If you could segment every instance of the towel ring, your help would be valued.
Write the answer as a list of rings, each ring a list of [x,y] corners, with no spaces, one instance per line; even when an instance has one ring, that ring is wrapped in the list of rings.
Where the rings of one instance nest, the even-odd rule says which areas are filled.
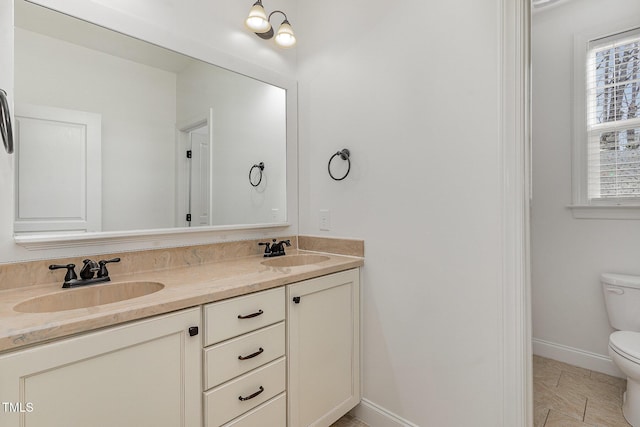
[[[260,164],[254,164],[250,169],[249,174],[249,178],[250,184],[254,187],[255,187],[259,186],[262,180],[264,167],[265,167],[263,162],[258,163]],[[252,173],[255,168],[259,168],[259,178],[257,183],[254,183],[252,179]]]
[[[351,164],[350,161],[350,152],[347,148],[335,153],[330,159],[328,163],[328,172],[331,178],[337,181],[340,181],[346,178],[350,171]],[[333,159],[339,155],[342,160],[346,160],[348,163],[348,167],[346,172],[343,177],[337,178],[332,174],[331,169],[331,164]]]
[[[3,140],[4,146],[6,150],[9,154],[13,153],[14,149],[13,138],[13,134],[10,115],[8,103],[7,98],[7,94],[4,90],[0,89],[0,133]]]

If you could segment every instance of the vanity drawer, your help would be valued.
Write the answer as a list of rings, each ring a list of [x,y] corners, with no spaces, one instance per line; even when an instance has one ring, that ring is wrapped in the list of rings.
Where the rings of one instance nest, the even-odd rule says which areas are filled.
[[[243,415],[224,425],[223,427],[253,427],[258,426],[281,427],[286,426],[286,393],[283,393],[278,396]]]
[[[285,358],[283,357],[264,366],[209,391],[204,393],[205,427],[217,427],[250,410],[279,394],[285,390]]]
[[[214,303],[205,306],[204,310],[205,330],[205,347],[225,340],[284,320],[285,316],[285,288],[279,288]]]
[[[221,343],[208,348],[204,350],[205,390],[215,386],[267,363],[285,354],[285,322],[281,322]]]

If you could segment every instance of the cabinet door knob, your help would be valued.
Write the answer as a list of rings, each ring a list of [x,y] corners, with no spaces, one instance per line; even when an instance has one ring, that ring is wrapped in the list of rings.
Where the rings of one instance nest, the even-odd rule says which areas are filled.
[[[297,296],[295,297],[293,297],[293,302],[297,304],[299,304],[301,300],[301,297]]]
[[[199,331],[199,328],[196,326],[191,326],[193,327],[189,327],[188,331],[190,336],[193,336],[198,335]]]

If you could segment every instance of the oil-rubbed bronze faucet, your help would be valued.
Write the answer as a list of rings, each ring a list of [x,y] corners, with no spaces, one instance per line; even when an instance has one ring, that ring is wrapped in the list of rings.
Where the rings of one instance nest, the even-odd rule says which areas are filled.
[[[272,239],[272,243],[266,242],[267,243],[260,242],[259,245],[265,247],[264,257],[270,257],[281,256],[286,255],[284,247],[287,246],[291,246],[290,240],[283,240],[277,243],[276,244],[277,239]]]
[[[95,273],[99,271],[99,267],[96,262],[86,258],[83,262],[83,266],[80,272],[80,279],[85,280],[92,279]]]
[[[67,270],[62,288],[73,288],[97,283],[110,281],[109,273],[106,267],[106,263],[119,262],[121,258],[115,258],[108,260],[101,260],[97,263],[89,259],[83,260],[83,266],[80,273],[80,280],[78,278],[75,271],[75,264],[57,265],[50,265],[48,269],[52,270],[66,268]],[[95,272],[98,275],[94,278]]]

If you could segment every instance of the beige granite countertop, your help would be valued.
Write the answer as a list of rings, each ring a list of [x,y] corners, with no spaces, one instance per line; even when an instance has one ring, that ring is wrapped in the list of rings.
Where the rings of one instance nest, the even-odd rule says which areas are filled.
[[[120,282],[143,281],[159,282],[165,285],[163,289],[155,293],[123,301],[92,307],[45,313],[21,313],[12,309],[15,305],[28,299],[51,293],[74,292],[74,289],[61,289],[61,282],[42,285],[19,287],[0,291],[0,353],[62,337],[211,302],[277,287],[307,279],[362,266],[364,262],[363,258],[328,254],[324,253],[329,259],[319,263],[292,267],[271,267],[260,264],[266,259],[261,256],[252,256],[191,266],[112,277],[112,282],[93,285],[89,287],[106,286]],[[307,253],[293,250],[286,256]]]

